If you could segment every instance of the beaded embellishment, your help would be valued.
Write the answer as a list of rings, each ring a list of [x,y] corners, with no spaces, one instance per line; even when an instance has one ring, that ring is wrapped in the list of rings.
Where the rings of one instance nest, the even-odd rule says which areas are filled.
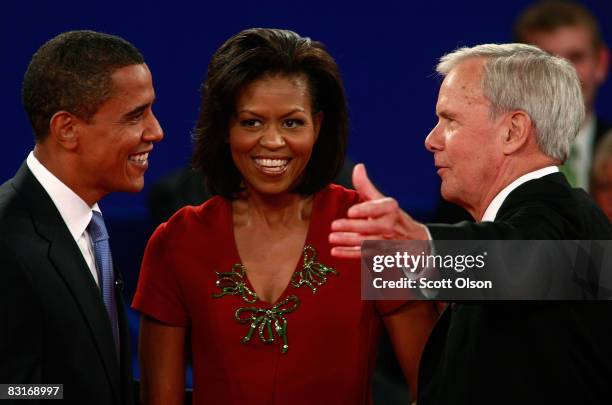
[[[273,344],[276,335],[282,340],[281,353],[285,354],[288,350],[287,325],[286,315],[296,310],[301,303],[298,295],[292,294],[269,308],[263,308],[256,306],[241,307],[237,309],[234,316],[237,322],[250,325],[246,335],[242,339],[242,343],[248,344],[257,328],[259,339],[266,344]],[[328,275],[340,275],[336,270],[316,261],[317,255],[316,249],[309,245],[305,245],[303,251],[303,265],[301,269],[295,271],[290,280],[290,286],[294,288],[300,288],[304,286],[310,287],[313,294],[317,293],[317,288],[325,284],[328,280]],[[227,295],[239,295],[245,303],[253,304],[260,298],[248,285],[246,275],[246,268],[241,264],[234,264],[230,272],[216,272],[217,278],[215,285],[222,291],[212,294],[213,298],[221,298]]]
[[[249,330],[246,335],[242,340],[243,343],[248,343],[257,327],[260,339],[263,343],[270,344],[274,342],[274,337],[273,330],[283,340],[283,344],[281,348],[281,353],[286,353],[288,349],[287,332],[287,321],[283,315],[292,312],[300,306],[300,299],[295,295],[290,295],[269,309],[265,309],[254,307],[242,307],[236,310],[235,315],[236,320],[241,323],[250,323]],[[248,317],[243,317],[244,313]]]
[[[244,301],[248,303],[255,303],[257,300],[257,294],[248,287],[245,276],[246,268],[241,264],[234,264],[231,272],[216,272],[218,278],[214,284],[221,289],[221,293],[213,294],[213,298],[219,298],[229,294],[230,295],[241,295]]]
[[[294,273],[291,279],[291,285],[297,288],[305,285],[311,288],[313,294],[315,294],[317,290],[317,286],[321,286],[327,282],[327,274],[330,273],[334,275],[338,275],[338,272],[334,269],[316,261],[317,253],[314,247],[308,245],[304,247],[303,253],[304,261],[302,269]]]

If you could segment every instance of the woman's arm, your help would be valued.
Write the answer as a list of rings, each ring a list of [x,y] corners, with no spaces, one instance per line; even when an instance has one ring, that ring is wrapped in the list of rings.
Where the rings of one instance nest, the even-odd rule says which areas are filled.
[[[419,301],[406,304],[396,311],[383,317],[384,323],[399,363],[403,371],[410,390],[413,401],[417,399],[417,390],[418,370],[422,352],[432,329],[438,317],[438,312],[433,301]]]
[[[141,373],[140,393],[142,405],[183,405],[185,385],[186,341],[187,328],[167,325],[144,315],[141,317],[139,341],[139,353]]]

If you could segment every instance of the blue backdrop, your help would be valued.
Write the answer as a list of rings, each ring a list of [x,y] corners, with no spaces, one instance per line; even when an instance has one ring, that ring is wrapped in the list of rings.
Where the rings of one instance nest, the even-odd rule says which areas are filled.
[[[33,145],[31,131],[20,101],[21,80],[31,56],[42,43],[60,32],[73,29],[91,29],[120,35],[132,42],[142,51],[153,73],[158,100],[154,109],[167,135],[151,156],[147,180],[149,185],[165,173],[186,164],[191,151],[190,132],[198,111],[200,84],[212,53],[225,39],[242,29],[255,26],[288,28],[325,43],[342,70],[349,101],[351,125],[349,153],[353,160],[365,162],[377,184],[385,191],[395,196],[406,209],[418,215],[428,213],[437,202],[439,181],[434,169],[431,156],[423,147],[424,138],[435,122],[434,109],[439,82],[433,68],[441,55],[459,46],[490,42],[507,42],[511,40],[512,22],[529,1],[516,1],[494,4],[484,1],[462,2],[441,1],[412,4],[408,2],[377,2],[337,4],[333,2],[200,2],[192,4],[176,1],[153,5],[123,3],[108,1],[96,5],[88,2],[9,1],[0,15],[0,45],[2,90],[0,94],[3,122],[3,143],[0,153],[0,182],[12,176]],[[116,218],[146,215],[146,192],[135,195],[113,195],[103,201],[104,214]],[[608,43],[612,43],[610,28],[612,3],[601,1],[584,2],[598,17]],[[612,93],[609,83],[601,89],[597,107],[601,114],[611,118]]]

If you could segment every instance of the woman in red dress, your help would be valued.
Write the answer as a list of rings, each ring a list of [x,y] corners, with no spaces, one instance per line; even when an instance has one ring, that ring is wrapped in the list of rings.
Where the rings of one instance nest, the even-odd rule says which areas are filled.
[[[142,313],[140,344],[143,400],[145,404],[182,404],[185,377],[186,337],[190,333],[194,373],[194,404],[369,404],[370,388],[380,326],[386,326],[410,386],[414,394],[420,354],[437,314],[428,302],[377,302],[360,300],[360,261],[332,258],[328,238],[331,221],[345,216],[348,208],[360,200],[357,193],[329,183],[342,167],[347,138],[347,105],[337,65],[321,44],[286,30],[250,29],[231,37],[212,57],[203,91],[201,111],[195,131],[194,167],[203,172],[209,188],[216,196],[200,206],[183,208],[156,230],[147,246],[133,307]]]

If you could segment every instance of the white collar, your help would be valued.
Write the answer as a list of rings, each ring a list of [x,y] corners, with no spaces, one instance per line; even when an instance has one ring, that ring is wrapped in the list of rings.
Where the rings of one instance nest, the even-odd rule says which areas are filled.
[[[574,144],[579,144],[579,148],[587,148],[592,147],[592,143],[594,139],[596,130],[596,122],[595,115],[591,113],[586,116],[574,140]]]
[[[572,160],[569,160],[565,163],[571,165],[575,175],[575,182],[574,187],[579,187],[589,191],[590,170],[592,165],[592,160],[593,150],[596,134],[596,122],[594,114],[589,114],[584,120],[578,133],[573,142],[572,147],[575,155]]]
[[[73,191],[41,164],[31,151],[26,160],[26,164],[34,176],[42,186],[50,197],[68,228],[73,238],[76,240],[83,234],[90,222],[92,217],[92,210],[101,212],[97,202],[91,207]]]
[[[487,208],[480,222],[489,221],[494,221],[500,208],[507,197],[511,192],[524,183],[531,180],[537,179],[542,177],[559,171],[558,166],[548,166],[537,170],[526,173],[515,180],[499,192],[491,202]]]

